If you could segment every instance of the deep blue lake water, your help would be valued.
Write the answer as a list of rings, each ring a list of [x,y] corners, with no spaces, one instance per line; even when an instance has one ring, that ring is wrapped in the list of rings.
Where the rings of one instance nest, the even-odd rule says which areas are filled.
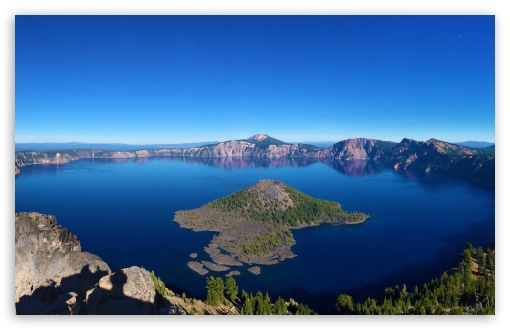
[[[495,190],[439,175],[418,176],[406,175],[362,161],[344,163],[331,161],[325,163],[314,160],[206,159],[150,158],[141,160],[82,160],[63,165],[40,165],[24,167],[15,181],[15,212],[33,211],[55,215],[58,222],[80,238],[83,250],[99,255],[113,270],[137,265],[156,272],[171,289],[204,299],[206,278],[186,267],[192,252],[198,253],[200,258],[208,260],[203,248],[212,238],[213,233],[182,229],[173,220],[174,211],[194,208],[248,186],[261,179],[279,180],[313,197],[338,201],[345,210],[368,212],[371,216],[364,224],[347,226],[320,226],[293,231],[297,244],[291,248],[297,256],[272,266],[261,266],[261,275],[254,275],[244,270],[236,278],[239,287],[253,293],[269,291],[272,297],[293,298],[324,314],[330,312],[339,293],[350,293],[356,301],[368,297],[379,298],[385,287],[406,284],[409,288],[423,283],[442,273],[469,242],[476,247],[495,241]],[[220,274],[211,272],[207,276]]]

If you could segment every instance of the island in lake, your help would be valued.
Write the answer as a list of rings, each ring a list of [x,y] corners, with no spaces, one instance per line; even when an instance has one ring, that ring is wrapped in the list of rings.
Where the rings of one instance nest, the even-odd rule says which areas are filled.
[[[358,224],[363,222],[370,216],[360,212],[345,212],[339,203],[325,200],[315,199],[281,182],[274,180],[261,180],[253,185],[220,199],[215,200],[197,209],[180,211],[176,211],[174,219],[181,227],[193,229],[195,231],[208,231],[219,232],[213,238],[209,245],[204,249],[215,264],[225,266],[241,266],[245,264],[271,265],[295,256],[290,249],[295,243],[291,230],[323,224]],[[206,274],[202,265],[211,270],[217,269],[210,262],[202,261],[200,266],[197,260],[188,264],[193,269],[201,274]],[[255,274],[260,273],[260,267],[252,267],[248,270]]]

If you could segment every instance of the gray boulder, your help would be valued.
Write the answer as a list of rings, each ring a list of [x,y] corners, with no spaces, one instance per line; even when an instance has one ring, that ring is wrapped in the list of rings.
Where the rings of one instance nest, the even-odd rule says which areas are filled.
[[[125,314],[155,314],[154,302],[156,294],[150,273],[146,270],[136,266],[122,269],[110,275],[105,276],[99,280],[98,287],[88,291],[86,297],[86,306],[88,314],[106,314],[110,315]]]
[[[156,304],[156,293],[152,279],[148,271],[135,266],[117,271],[113,274],[108,265],[99,257],[93,254],[81,251],[81,245],[77,237],[58,225],[54,216],[32,212],[30,213],[17,213],[15,220],[15,304],[16,314],[60,314],[154,314],[179,315],[185,312],[160,295]]]
[[[81,245],[77,237],[66,229],[57,224],[55,216],[33,212],[28,213],[17,213],[15,219],[15,301],[17,314],[45,314],[66,313],[79,310],[80,301],[87,291],[102,277],[111,273],[109,266],[98,256],[81,251]]]

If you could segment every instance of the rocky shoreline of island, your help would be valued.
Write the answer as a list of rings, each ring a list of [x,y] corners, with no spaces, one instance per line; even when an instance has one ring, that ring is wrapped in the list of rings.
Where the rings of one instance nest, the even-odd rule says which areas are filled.
[[[204,275],[211,271],[227,271],[235,268],[249,267],[248,271],[254,274],[260,274],[260,267],[255,265],[267,266],[276,264],[286,259],[296,257],[290,248],[296,243],[291,231],[322,224],[337,225],[362,223],[368,219],[369,215],[359,212],[350,213],[343,211],[339,203],[314,199],[278,181],[272,180],[261,180],[253,185],[237,192],[222,199],[216,200],[197,209],[176,211],[174,219],[183,228],[188,228],[194,231],[212,231],[218,233],[204,249],[211,260],[191,261],[187,265],[199,274]],[[313,214],[303,214],[304,210],[315,210]]]

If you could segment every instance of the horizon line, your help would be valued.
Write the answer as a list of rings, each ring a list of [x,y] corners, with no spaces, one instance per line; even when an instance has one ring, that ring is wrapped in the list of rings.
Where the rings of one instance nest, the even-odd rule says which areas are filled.
[[[213,143],[219,143],[231,141],[242,140],[246,140],[247,138],[242,139],[231,139],[219,141],[208,141],[186,142],[167,142],[145,143],[138,143],[116,142],[85,142],[81,141],[53,142],[15,142],[15,144],[107,144],[131,145],[133,146],[140,145],[138,146],[155,145],[175,145],[190,144]],[[318,140],[298,141],[294,141],[288,142],[281,140],[280,141],[291,144],[308,143],[336,143],[347,140],[352,139],[359,139],[357,138],[345,138],[347,139],[335,140]],[[422,141],[424,142],[433,139],[454,144],[457,143],[473,142],[478,143],[488,143],[495,144],[495,141],[470,140],[458,141],[453,142],[439,139],[435,138],[431,138]],[[398,143],[402,142],[402,140],[407,139],[418,141],[420,140],[405,137],[399,140],[401,141],[389,140],[384,140],[375,138],[371,138],[359,137],[366,139],[375,140]],[[269,137],[273,138],[272,136],[265,134]]]

